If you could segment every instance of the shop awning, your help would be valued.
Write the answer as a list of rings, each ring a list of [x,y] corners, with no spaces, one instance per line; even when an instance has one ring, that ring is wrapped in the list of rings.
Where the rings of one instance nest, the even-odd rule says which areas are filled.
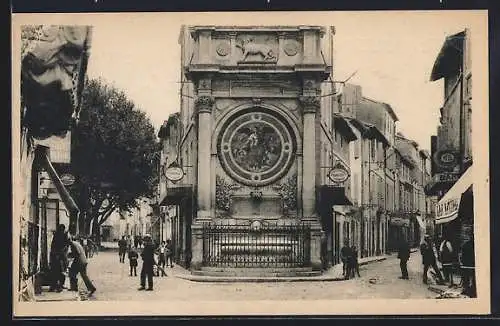
[[[436,205],[436,224],[440,224],[449,222],[457,218],[459,213],[463,196],[467,191],[468,189],[472,187],[473,182],[472,165],[464,173],[460,178],[450,189],[439,201]]]
[[[46,170],[49,175],[51,180],[54,184],[65,206],[72,216],[74,216],[79,213],[79,209],[72,197],[62,182],[57,172],[53,166],[47,153],[44,152],[40,154],[40,158],[41,164]]]
[[[346,205],[350,206],[353,205],[352,202],[346,192],[344,187],[339,187],[328,185],[324,185],[319,187],[319,198],[320,200],[319,205],[325,205],[329,206],[340,205]]]
[[[167,194],[162,198],[160,202],[160,206],[176,205],[180,204],[182,200],[187,199],[192,197],[193,193],[193,187],[190,185],[185,185],[187,186],[183,186],[169,187],[167,190]]]

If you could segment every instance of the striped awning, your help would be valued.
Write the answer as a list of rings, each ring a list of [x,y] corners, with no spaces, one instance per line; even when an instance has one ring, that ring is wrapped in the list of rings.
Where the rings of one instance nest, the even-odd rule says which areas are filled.
[[[472,187],[473,179],[472,166],[470,166],[459,179],[439,201],[436,205],[436,218],[435,220],[436,224],[440,224],[445,223],[452,221],[458,217],[459,212],[463,195],[468,189]]]

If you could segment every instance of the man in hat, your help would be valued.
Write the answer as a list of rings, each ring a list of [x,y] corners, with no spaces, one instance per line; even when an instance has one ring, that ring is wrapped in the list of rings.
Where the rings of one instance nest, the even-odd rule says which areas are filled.
[[[410,247],[408,243],[402,234],[401,235],[398,251],[398,256],[397,256],[400,261],[401,279],[408,280],[409,280],[409,278],[407,266],[408,261],[410,257]]]
[[[77,275],[80,274],[89,292],[88,295],[91,296],[97,290],[88,276],[87,271],[87,267],[88,263],[85,251],[78,238],[70,238],[69,245],[71,249],[70,256],[73,260],[71,265],[69,269],[70,285],[70,291],[78,291],[78,284]]]
[[[141,254],[141,257],[143,261],[140,277],[141,286],[140,286],[139,290],[143,290],[152,291],[153,289],[153,267],[156,263],[154,257],[154,248],[151,236],[147,233],[144,237],[144,247]],[[146,277],[148,282],[148,286],[146,289]]]
[[[420,249],[423,261],[423,284],[427,284],[428,280],[427,279],[427,272],[431,266],[438,280],[437,283],[442,285],[444,282],[443,278],[439,269],[437,265],[436,258],[434,251],[434,249],[430,235],[424,235],[424,242],[420,245]]]

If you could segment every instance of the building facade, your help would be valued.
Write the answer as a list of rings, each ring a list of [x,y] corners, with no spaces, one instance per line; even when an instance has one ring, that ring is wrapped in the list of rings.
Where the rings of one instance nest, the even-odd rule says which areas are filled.
[[[438,201],[436,205],[436,229],[438,236],[447,235],[453,238],[454,244],[458,247],[473,236],[474,212],[473,208],[472,149],[472,77],[470,47],[470,31],[466,29],[456,34],[451,35],[446,38],[433,66],[431,74],[431,81],[443,80],[444,87],[443,94],[443,105],[440,109],[440,120],[436,135],[431,137],[432,171],[432,178],[427,187],[427,193]]]
[[[50,262],[48,253],[54,224],[61,223],[67,226],[72,234],[78,233],[78,220],[79,210],[66,187],[73,182],[72,177],[66,174],[70,154],[66,150],[72,125],[78,121],[82,91],[91,44],[91,26],[57,26],[28,25],[23,27],[21,34],[21,89],[20,114],[21,118],[20,133],[15,139],[20,139],[20,155],[19,174],[16,180],[17,189],[14,193],[16,206],[19,210],[19,215],[12,218],[19,223],[19,278],[15,277],[20,301],[30,301],[34,299],[32,294],[41,291],[41,286],[48,283],[47,271]]]

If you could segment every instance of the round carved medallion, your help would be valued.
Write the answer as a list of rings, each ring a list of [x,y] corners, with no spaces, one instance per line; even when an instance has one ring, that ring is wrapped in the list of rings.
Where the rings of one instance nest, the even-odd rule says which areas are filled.
[[[224,43],[221,43],[217,46],[216,51],[219,56],[227,56],[229,53],[230,49],[228,44]]]
[[[298,52],[298,45],[295,43],[297,42],[289,41],[284,46],[284,52],[289,56],[295,56]]]
[[[218,153],[223,167],[231,177],[244,184],[254,186],[261,186],[271,183],[279,178],[290,168],[295,150],[295,143],[290,130],[283,120],[271,113],[254,109],[234,117],[222,129],[218,145]]]

